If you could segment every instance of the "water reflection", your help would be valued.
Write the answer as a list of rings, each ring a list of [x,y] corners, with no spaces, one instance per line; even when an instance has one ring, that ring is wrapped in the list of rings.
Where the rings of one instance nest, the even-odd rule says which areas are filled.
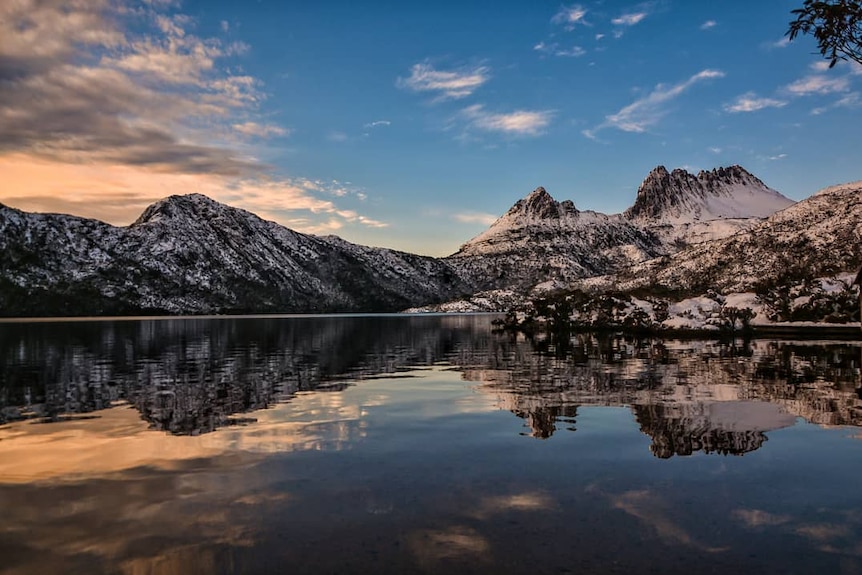
[[[857,489],[862,443],[842,426],[860,426],[860,344],[855,342],[777,341],[677,341],[584,335],[572,337],[563,353],[558,346],[492,333],[488,316],[457,317],[188,320],[0,325],[0,510],[0,573],[351,573],[858,572],[862,567],[862,497]],[[747,457],[682,456],[753,453]]]
[[[4,325],[0,335],[0,423],[26,419],[49,422],[95,414],[121,401],[130,403],[151,428],[179,435],[200,435],[222,427],[255,424],[265,409],[289,401],[299,393],[315,391],[333,399],[348,386],[375,377],[444,362],[499,405],[524,420],[530,436],[546,440],[562,429],[576,431],[579,406],[624,406],[630,408],[642,432],[652,437],[651,451],[659,458],[696,453],[743,454],[762,447],[768,431],[791,426],[797,416],[821,425],[862,425],[860,381],[860,345],[851,342],[735,341],[675,341],[578,334],[563,345],[491,333],[488,316],[454,317],[352,317],[134,321]]]

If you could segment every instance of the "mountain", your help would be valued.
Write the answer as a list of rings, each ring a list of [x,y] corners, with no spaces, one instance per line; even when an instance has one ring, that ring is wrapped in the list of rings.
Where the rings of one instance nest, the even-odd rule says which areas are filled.
[[[571,201],[557,202],[544,188],[540,187],[516,203],[488,229],[465,244],[455,253],[444,260],[480,289],[511,288],[525,290],[543,282],[561,286],[580,278],[607,273],[611,270],[665,253],[664,248],[655,236],[620,215],[608,215],[591,211],[579,211]]]
[[[626,218],[645,226],[688,224],[723,219],[745,219],[766,217],[795,203],[767,186],[760,180],[738,165],[705,171],[700,171],[696,176],[682,169],[674,169],[671,173],[662,165],[652,170],[639,187],[634,204],[623,213]]]
[[[698,172],[697,176],[678,168],[669,173],[663,165],[652,170],[639,187],[634,204],[624,212],[624,216],[654,233],[673,252],[687,245],[727,237],[751,227],[760,219],[795,203],[768,186],[739,165]]]
[[[747,290],[856,270],[862,263],[862,182],[830,188],[795,204],[737,165],[693,174],[658,166],[643,181],[632,206],[619,215],[579,210],[572,201],[558,202],[541,186],[520,200],[486,230],[443,259],[353,244],[337,237],[302,234],[197,194],[173,196],[149,206],[133,224],[123,227],[67,215],[26,213],[0,204],[0,316],[65,315],[166,314],[393,311],[448,302],[484,292],[485,308],[533,293],[569,289],[575,286],[646,291],[659,289],[697,293],[710,289]]]
[[[794,203],[738,165],[701,172],[695,176],[680,168],[669,172],[661,165],[650,172],[639,188],[634,204],[621,214],[608,215],[591,211],[579,211],[571,201],[558,202],[541,186],[518,202],[487,230],[469,241],[446,260],[468,281],[482,290],[501,289],[528,290],[536,286],[546,289],[563,287],[579,279],[612,274],[657,257],[673,254],[684,246],[726,237],[750,228],[763,218]]]
[[[470,290],[444,261],[387,249],[358,246],[337,238],[301,234],[240,209],[229,207],[198,194],[170,197],[151,206],[129,227],[117,227],[93,220],[57,214],[31,214],[0,205],[0,312],[4,315],[64,315],[158,313],[183,314],[265,312],[396,311],[410,306],[448,299]]]
[[[671,256],[638,265],[609,280],[612,284],[629,288],[661,286],[668,289],[694,293],[712,289],[737,292],[758,290],[804,279],[810,279],[859,270],[862,261],[862,181],[823,189],[814,195],[772,215],[746,230],[729,237],[690,246]]]

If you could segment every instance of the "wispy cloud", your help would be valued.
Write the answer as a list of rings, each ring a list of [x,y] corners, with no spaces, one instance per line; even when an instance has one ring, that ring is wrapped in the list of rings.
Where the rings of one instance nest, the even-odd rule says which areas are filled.
[[[586,24],[585,17],[587,13],[587,9],[580,5],[576,4],[569,6],[564,6],[552,17],[551,21],[556,24],[564,25],[569,30],[574,29],[575,25],[582,24]]]
[[[391,121],[387,120],[378,120],[364,124],[363,128],[368,128],[385,127],[391,125]]]
[[[278,126],[262,124],[254,122],[248,121],[241,123],[233,124],[234,131],[235,130],[243,135],[264,138],[272,136],[283,136],[288,135],[289,130]]]
[[[488,226],[494,223],[498,218],[498,216],[486,213],[476,212],[466,212],[460,213],[453,214],[452,218],[458,222],[470,224],[481,224],[485,226]]]
[[[713,20],[706,20],[700,27],[701,30],[708,30],[716,26],[717,26],[717,21]]]
[[[853,92],[844,96],[838,100],[826,106],[815,108],[810,112],[814,115],[819,115],[836,108],[845,108],[849,109],[862,107],[862,98],[858,92]]]
[[[787,153],[781,153],[776,155],[770,156],[769,155],[768,160],[773,161],[781,160],[787,157]]]
[[[588,52],[583,48],[579,46],[573,46],[569,48],[561,48],[559,44],[557,43],[546,44],[545,42],[540,42],[532,48],[536,51],[562,57],[579,57],[584,55]]]
[[[782,49],[788,47],[790,43],[789,37],[784,37],[779,40],[767,43],[768,48],[778,49]]]
[[[539,136],[549,124],[555,112],[549,110],[541,111],[519,110],[508,113],[495,113],[487,111],[481,103],[464,108],[459,115],[468,120],[469,126],[488,132],[495,132],[518,136]]]
[[[604,122],[594,128],[581,132],[588,138],[595,139],[597,132],[606,128],[614,128],[628,132],[644,132],[650,127],[656,124],[667,112],[665,108],[666,104],[680,96],[694,85],[707,80],[725,77],[724,73],[718,70],[706,69],[694,75],[682,82],[669,86],[662,84],[657,85],[649,94],[624,107],[617,113],[607,116]]]
[[[633,26],[639,23],[647,17],[649,13],[645,11],[636,12],[626,13],[616,18],[612,19],[612,24],[620,26]]]
[[[830,77],[823,75],[808,75],[786,86],[784,90],[790,94],[796,96],[805,96],[815,94],[821,95],[845,91],[849,88],[849,81],[847,77]]]
[[[436,70],[428,61],[411,66],[410,77],[397,79],[397,85],[402,88],[417,92],[432,92],[437,94],[435,101],[464,98],[470,95],[490,79],[490,68],[483,66],[450,70]]]
[[[724,105],[724,110],[731,113],[753,112],[767,108],[779,108],[785,106],[787,101],[766,97],[758,98],[754,92],[748,92],[737,97],[733,103]]]

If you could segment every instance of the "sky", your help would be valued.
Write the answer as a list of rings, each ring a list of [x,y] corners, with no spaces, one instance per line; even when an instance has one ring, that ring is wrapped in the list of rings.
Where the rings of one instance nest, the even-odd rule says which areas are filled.
[[[829,185],[862,179],[862,66],[843,62],[830,70],[809,36],[788,42],[785,33],[800,0],[694,2],[687,0],[560,2],[539,0],[399,1],[11,0],[0,2],[0,203],[28,211],[69,213],[127,226],[150,204],[172,194],[201,193],[305,233],[338,235],[350,241],[436,256],[451,254],[538,186],[580,208],[618,214],[633,203],[640,182],[657,165],[694,171],[738,164],[790,198],[800,200]]]

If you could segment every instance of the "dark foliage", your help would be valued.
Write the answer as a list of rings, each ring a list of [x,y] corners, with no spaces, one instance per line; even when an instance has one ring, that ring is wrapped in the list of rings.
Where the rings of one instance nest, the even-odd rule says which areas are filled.
[[[830,61],[829,68],[834,67],[839,60],[851,60],[862,64],[862,2],[855,0],[833,0],[825,1],[805,0],[803,7],[792,11],[797,18],[790,23],[787,35],[792,42],[799,34],[815,36],[820,53]]]

